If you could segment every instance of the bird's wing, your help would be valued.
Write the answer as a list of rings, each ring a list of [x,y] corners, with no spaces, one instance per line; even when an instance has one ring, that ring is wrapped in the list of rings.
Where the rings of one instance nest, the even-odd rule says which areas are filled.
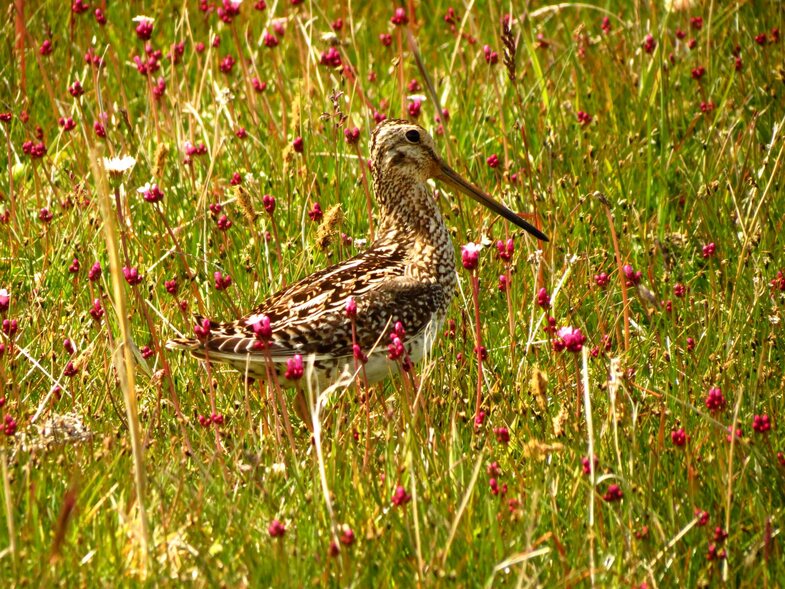
[[[336,357],[352,354],[352,323],[345,310],[347,299],[352,296],[357,307],[355,326],[357,342],[367,354],[376,343],[386,348],[388,334],[397,320],[401,322],[410,337],[423,330],[437,310],[445,306],[445,298],[449,296],[440,285],[421,283],[406,277],[403,256],[397,248],[376,248],[309,276],[272,296],[240,320],[214,325],[208,338],[199,342],[198,349],[233,354],[269,354],[274,359],[282,360],[295,354]],[[264,315],[270,319],[272,336],[267,350],[260,349],[252,327]]]

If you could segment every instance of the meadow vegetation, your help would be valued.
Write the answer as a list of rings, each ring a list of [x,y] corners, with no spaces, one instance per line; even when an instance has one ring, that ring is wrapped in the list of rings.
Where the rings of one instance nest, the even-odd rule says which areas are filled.
[[[3,10],[0,114],[4,157],[0,179],[0,432],[2,495],[0,571],[5,582],[20,586],[391,586],[607,587],[778,586],[785,577],[782,534],[785,514],[783,275],[785,64],[782,7],[765,1],[543,3],[537,2],[407,2],[208,0],[136,2],[17,0]],[[459,292],[431,356],[406,378],[331,391],[323,412],[319,447],[289,406],[290,436],[276,392],[229,369],[164,350],[167,338],[194,334],[194,315],[233,320],[279,288],[367,248],[374,232],[368,156],[369,133],[383,117],[414,119],[431,132],[451,166],[542,228],[551,242],[539,243],[482,208],[434,185],[460,259]]]

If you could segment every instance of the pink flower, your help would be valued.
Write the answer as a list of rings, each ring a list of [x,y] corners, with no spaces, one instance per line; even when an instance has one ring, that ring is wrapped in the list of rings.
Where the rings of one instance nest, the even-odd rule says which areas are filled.
[[[514,251],[514,242],[512,238],[510,238],[505,241],[498,240],[496,244],[497,252],[500,259],[506,262],[511,261]]]
[[[672,430],[671,435],[672,443],[678,447],[682,447],[686,444],[687,438],[685,431],[682,427],[677,430]]]
[[[207,318],[203,318],[194,326],[194,331],[198,339],[203,340],[207,339],[211,332],[211,321]]]
[[[164,195],[163,191],[159,188],[157,184],[148,184],[138,189],[138,192],[142,193],[143,198],[146,202],[153,203],[159,202],[163,199]]]
[[[498,54],[495,50],[494,52],[488,44],[483,47],[484,56],[487,64],[492,65],[496,65],[498,62]]]
[[[312,207],[308,212],[309,219],[314,222],[319,222],[323,217],[323,212],[319,203],[315,202]]]
[[[492,168],[497,168],[499,164],[499,159],[497,155],[495,154],[491,154],[486,160],[487,165]]]
[[[29,155],[31,159],[39,159],[43,157],[47,152],[47,148],[44,142],[35,143],[31,141],[27,141],[22,144],[22,149],[25,154]],[[47,209],[41,209],[42,211]]]
[[[221,21],[230,25],[234,18],[240,14],[240,10],[241,4],[232,0],[223,0],[222,5],[217,8],[217,15]]]
[[[53,49],[53,45],[50,39],[45,39],[42,43],[39,49],[40,55],[45,56],[50,55]]]
[[[279,42],[278,38],[274,35],[270,34],[269,32],[265,32],[263,36],[263,42],[265,46],[269,48],[273,48],[277,46]]]
[[[44,223],[48,223],[53,219],[53,215],[48,208],[44,207],[45,208],[40,209],[38,216],[39,220],[40,220]]]
[[[408,18],[405,9],[401,7],[395,8],[394,14],[389,21],[394,25],[399,26],[404,25],[408,23]]]
[[[769,416],[765,414],[762,415],[754,415],[753,420],[753,430],[758,433],[765,433],[771,430],[771,421]]]
[[[270,320],[268,316],[262,315],[257,322],[251,325],[255,337],[261,342],[268,342],[272,337],[273,332]]]
[[[89,5],[83,0],[73,0],[71,5],[71,9],[74,14],[81,14],[89,10]]]
[[[785,275],[782,270],[779,270],[774,278],[770,281],[770,285],[773,289],[785,292]]]
[[[594,280],[599,287],[604,288],[609,284],[610,279],[607,273],[603,272],[595,275]]]
[[[508,428],[504,427],[498,427],[493,430],[496,437],[497,442],[505,445],[509,443],[510,437]]]
[[[727,554],[725,549],[719,549],[715,543],[709,545],[707,552],[707,560],[710,561],[719,560],[723,560],[726,558]]]
[[[563,327],[558,330],[557,335],[564,349],[574,353],[580,352],[583,346],[587,339],[579,328],[567,327]]]
[[[607,502],[612,502],[619,501],[623,498],[623,493],[619,485],[615,484],[610,484],[607,489],[605,494],[603,495],[603,499]]]
[[[166,88],[166,83],[164,78],[159,77],[152,87],[152,91],[153,95],[156,100],[160,100],[165,94]]]
[[[63,371],[63,375],[70,378],[78,374],[78,370],[72,361],[69,361],[66,365]]]
[[[708,258],[714,255],[715,253],[716,248],[715,244],[712,242],[705,245],[703,246],[702,250],[702,254],[704,258]]]
[[[10,303],[10,295],[6,289],[0,289],[0,312],[5,312],[9,309]]]
[[[647,34],[644,39],[643,46],[644,51],[649,54],[653,53],[654,49],[656,48],[657,42],[651,34]]]
[[[214,284],[216,289],[220,291],[226,290],[232,283],[232,277],[228,274],[223,274],[219,271],[214,272]]]
[[[403,357],[405,353],[405,349],[401,339],[396,333],[390,333],[391,342],[388,346],[388,353],[387,355],[388,359],[395,361]]]
[[[226,231],[231,228],[233,224],[231,220],[228,219],[227,215],[223,214],[216,221],[218,229],[222,231]]]
[[[692,69],[691,74],[692,78],[695,80],[700,80],[705,76],[706,70],[704,66],[699,66],[697,67]]]
[[[17,428],[17,424],[14,419],[10,415],[6,414],[4,418],[3,427],[3,431],[6,436],[12,436],[16,434]]]
[[[382,45],[386,47],[391,45],[392,43],[392,36],[388,33],[383,33],[379,35],[379,39]]]
[[[503,274],[499,276],[498,281],[498,290],[501,292],[505,292],[507,289],[509,282],[509,281],[506,275]]]
[[[345,305],[345,313],[348,318],[355,318],[357,314],[357,306],[354,298],[350,296],[347,299]]]
[[[325,66],[334,68],[342,66],[342,62],[340,54],[336,48],[331,46],[325,51],[321,55],[320,60],[320,64]]]
[[[95,298],[93,301],[90,311],[89,311],[94,320],[98,321],[102,318],[104,314],[104,310],[101,304],[99,299]]]
[[[680,283],[676,283],[673,289],[674,295],[678,298],[684,297],[686,293],[686,287],[682,284]]]
[[[344,134],[346,142],[351,145],[357,144],[359,140],[360,132],[359,128],[355,127],[350,129],[348,128],[344,129]]]
[[[706,407],[712,412],[716,412],[725,409],[727,403],[719,387],[712,387],[708,392],[705,402]]]
[[[339,541],[346,546],[350,546],[354,544],[355,540],[355,535],[352,529],[348,525],[344,525],[342,529],[339,537]]]
[[[96,261],[89,270],[88,274],[88,278],[91,282],[95,282],[101,277],[102,269],[100,263]]]
[[[268,532],[271,537],[275,538],[279,538],[284,536],[286,532],[286,526],[277,519],[273,519],[268,528]]]
[[[551,300],[547,290],[543,287],[538,290],[537,295],[537,303],[541,308],[545,309],[549,308],[551,304]]]
[[[303,138],[298,136],[293,141],[292,145],[295,152],[299,153],[303,153],[304,149],[304,143]]]
[[[302,357],[300,354],[295,354],[291,359],[287,359],[285,377],[288,380],[298,380],[304,375],[304,369]]]
[[[1,326],[2,332],[11,338],[18,330],[18,320],[14,319],[3,319]]]
[[[76,79],[68,89],[69,93],[76,99],[84,94],[84,90],[80,82]]]
[[[708,524],[710,516],[708,512],[700,509],[695,509],[694,515],[697,520],[697,526],[702,527]]]
[[[135,29],[136,34],[139,39],[146,41],[150,39],[152,35],[153,31],[153,23],[151,20],[144,18],[139,18],[138,23]]]
[[[404,505],[411,501],[411,497],[406,491],[402,485],[398,485],[395,490],[392,496],[391,501],[393,505],[399,507]]]
[[[413,99],[408,106],[408,110],[409,114],[412,118],[417,118],[420,116],[421,110],[422,101],[418,99]]]
[[[143,281],[143,276],[139,274],[137,267],[129,267],[125,266],[122,270],[124,276],[129,285],[134,286],[139,284]]]
[[[222,73],[227,74],[231,72],[235,64],[235,59],[230,55],[226,55],[221,61],[219,65],[219,69]]]
[[[276,206],[276,199],[272,195],[266,194],[263,197],[263,205],[267,213],[272,216],[275,210]]]
[[[593,120],[593,116],[583,111],[578,111],[577,115],[578,122],[584,127],[589,125]]]
[[[462,263],[465,269],[470,270],[476,269],[479,261],[479,254],[481,247],[473,242],[469,242],[461,247]]]
[[[622,269],[624,274],[626,278],[626,285],[628,287],[637,285],[640,283],[642,276],[642,272],[638,271],[636,272],[632,266],[628,264],[625,264]]]
[[[368,357],[363,352],[361,348],[358,344],[353,344],[352,349],[353,347],[353,356],[355,360],[364,364],[368,362]]]
[[[582,471],[584,475],[589,475],[591,472],[591,463],[589,457],[585,456],[581,458]],[[599,464],[599,460],[597,456],[598,455],[594,455],[593,459],[595,473],[597,471]]]

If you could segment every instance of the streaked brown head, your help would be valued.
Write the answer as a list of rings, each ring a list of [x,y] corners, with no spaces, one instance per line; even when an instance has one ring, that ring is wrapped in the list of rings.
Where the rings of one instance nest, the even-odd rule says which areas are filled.
[[[407,121],[396,119],[389,119],[380,123],[373,131],[371,141],[371,159],[374,177],[381,178],[390,175],[402,175],[418,182],[424,182],[430,178],[434,178],[463,193],[543,241],[548,241],[547,237],[531,224],[463,178],[442,160],[436,151],[433,139],[421,126]]]

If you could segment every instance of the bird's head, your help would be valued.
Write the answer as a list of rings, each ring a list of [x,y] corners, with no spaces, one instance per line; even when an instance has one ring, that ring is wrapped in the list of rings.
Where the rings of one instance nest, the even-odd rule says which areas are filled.
[[[436,179],[465,194],[543,241],[548,241],[547,237],[531,224],[463,178],[449,166],[437,153],[433,139],[421,126],[407,121],[396,119],[389,119],[380,123],[373,131],[371,141],[371,159],[374,176],[381,182],[388,178],[404,176],[418,182],[424,182],[430,178]]]

